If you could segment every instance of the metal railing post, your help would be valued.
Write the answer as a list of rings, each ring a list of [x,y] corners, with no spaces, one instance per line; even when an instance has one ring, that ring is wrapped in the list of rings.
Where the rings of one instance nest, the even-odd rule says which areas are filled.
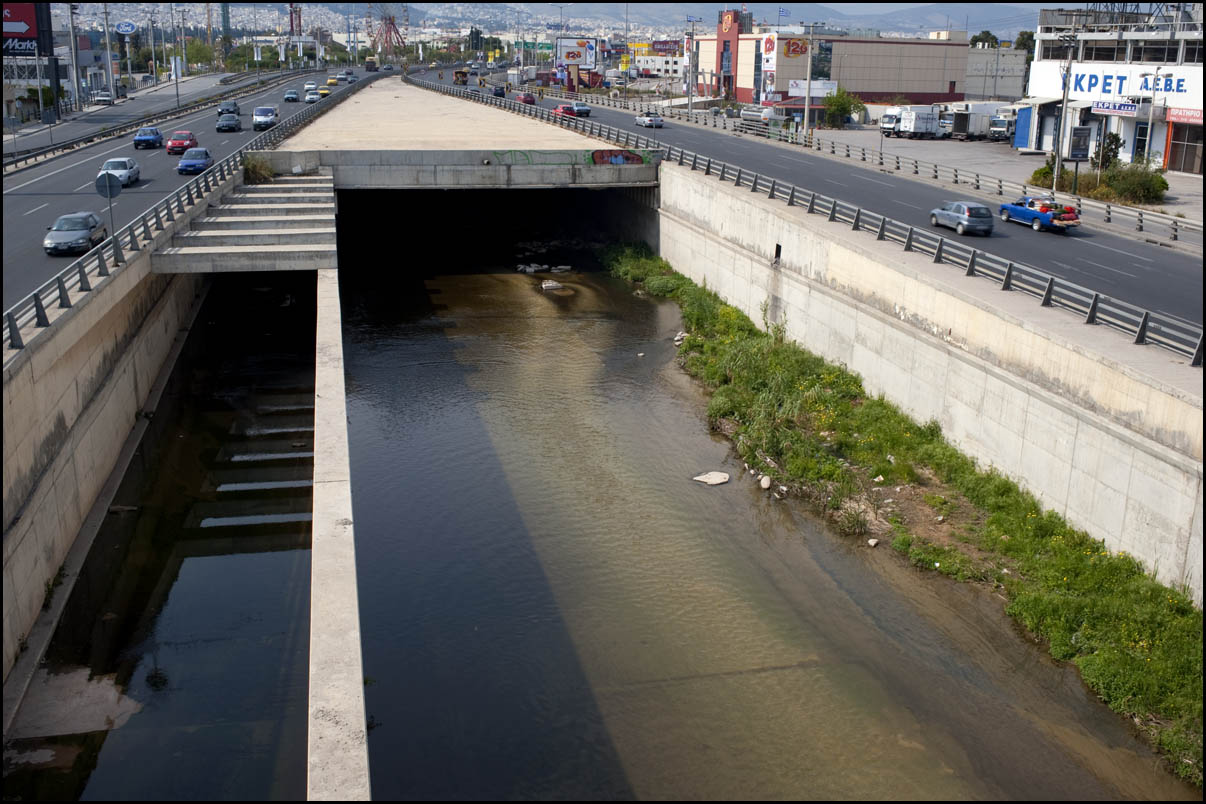
[[[1135,336],[1133,343],[1137,345],[1141,345],[1146,343],[1146,333],[1150,318],[1150,312],[1145,310]]]
[[[810,191],[809,199],[806,211],[810,214],[814,212],[815,206],[816,195],[815,191]]]
[[[1096,320],[1100,294],[1095,291],[1084,322],[1086,324],[1095,324]]]
[[[1050,307],[1053,293],[1055,280],[1054,277],[1049,277],[1047,285],[1042,299],[1041,306],[1046,307]]]
[[[883,241],[886,237],[886,223],[887,219],[885,215],[881,215],[880,223],[878,227],[876,237],[877,241]]]
[[[943,263],[943,249],[945,242],[945,238],[940,237],[934,254],[933,261],[935,263]]]
[[[907,235],[906,240],[904,244],[904,251],[909,252],[913,251],[913,246],[914,228],[910,225]]]
[[[49,327],[50,323],[42,300],[39,292],[35,291],[34,295],[35,311],[35,319],[37,327]]]
[[[852,231],[859,231],[860,226],[861,214],[862,209],[859,206],[856,210],[852,226]]]
[[[1014,265],[1011,261],[1007,263],[1006,271],[1001,286],[1001,290],[1012,290],[1012,277]]]
[[[10,311],[6,315],[9,331],[10,348],[18,350],[24,348],[24,343],[21,337],[19,328],[16,322],[15,317]]]
[[[977,252],[972,248],[965,271],[965,276],[975,276],[976,260]]]
[[[90,292],[92,289],[90,282],[88,278],[86,269],[82,260],[78,264],[79,282],[79,287],[82,292]]]
[[[58,307],[61,309],[68,309],[72,307],[65,283],[61,275],[55,277],[59,295],[59,302]]]

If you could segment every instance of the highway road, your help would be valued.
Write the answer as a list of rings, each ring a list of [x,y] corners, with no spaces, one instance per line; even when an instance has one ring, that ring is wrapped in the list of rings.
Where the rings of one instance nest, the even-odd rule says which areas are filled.
[[[91,134],[103,128],[132,121],[150,114],[167,113],[177,108],[176,84],[166,82],[155,88],[140,91],[126,99],[119,99],[114,105],[94,107],[50,128],[40,126],[35,130],[17,134],[15,147],[13,135],[7,132],[3,139],[3,152],[6,157],[15,148],[23,151],[45,147]],[[239,89],[255,82],[255,75],[227,85],[219,85],[220,79],[230,74],[217,73],[188,78],[179,84],[179,105],[184,106],[200,98]],[[272,77],[273,73],[265,73],[266,78]]]
[[[1055,276],[1146,309],[1177,317],[1201,327],[1203,320],[1203,279],[1202,254],[1191,255],[1102,231],[1083,228],[1068,235],[1035,231],[1015,223],[1004,224],[998,218],[991,238],[968,234],[969,245],[1011,260],[1028,264]],[[770,143],[760,138],[669,120],[661,130],[635,126],[634,113],[593,104],[590,119],[631,131],[807,189],[854,204],[918,228],[930,228],[929,212],[945,201],[960,200],[959,192],[811,153],[802,147]],[[546,97],[539,105],[549,109],[564,101]],[[417,78],[438,81],[437,72],[431,71]],[[951,229],[936,229],[951,239],[960,237]],[[451,71],[445,70],[444,84],[451,84]]]
[[[93,210],[109,223],[108,202],[97,194],[93,183],[104,160],[122,155],[134,158],[140,164],[141,180],[112,200],[115,224],[118,230],[166,195],[195,177],[176,173],[177,156],[168,156],[164,150],[134,150],[131,135],[99,142],[5,177],[3,192],[3,303],[6,310],[68,265],[75,257],[46,255],[40,246],[46,230],[60,215],[76,211]],[[244,131],[218,134],[214,131],[217,115],[215,107],[200,111],[159,126],[166,136],[179,129],[193,130],[201,146],[208,148],[218,161],[232,153],[259,133],[252,131],[252,108],[257,105],[277,105],[283,120],[305,107],[304,102],[286,103],[282,99],[287,88],[300,90],[307,79],[324,83],[328,73],[308,73],[282,85],[238,99]],[[332,98],[349,87],[342,83],[332,89]]]

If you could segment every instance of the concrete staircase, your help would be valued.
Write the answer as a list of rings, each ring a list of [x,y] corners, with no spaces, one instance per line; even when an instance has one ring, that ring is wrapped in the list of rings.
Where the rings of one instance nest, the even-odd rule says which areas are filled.
[[[329,175],[278,176],[266,185],[242,185],[216,205],[210,205],[205,216],[194,220],[190,230],[174,235],[170,246],[155,252],[152,258],[152,272],[157,273],[198,273],[313,270],[337,267],[337,256],[333,176]]]

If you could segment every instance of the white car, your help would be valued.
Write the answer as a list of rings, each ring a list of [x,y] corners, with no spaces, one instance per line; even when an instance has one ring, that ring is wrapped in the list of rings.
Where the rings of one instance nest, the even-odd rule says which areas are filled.
[[[113,98],[111,93],[107,91],[96,91],[93,96],[93,104],[113,104]]]
[[[279,115],[276,107],[266,106],[261,107],[255,107],[253,111],[253,130],[257,131],[275,126],[279,121]]]
[[[307,92],[317,91],[317,83],[314,81],[307,81],[304,85],[303,90]]]
[[[308,91],[306,94],[304,99],[305,103],[313,103],[318,102],[321,98],[317,91]]]
[[[663,119],[659,116],[652,114],[637,116],[634,121],[636,126],[663,128]]]
[[[138,181],[140,176],[140,169],[138,163],[132,158],[114,158],[105,161],[99,171],[98,176],[107,173],[111,174],[118,178],[123,187],[130,185]]]

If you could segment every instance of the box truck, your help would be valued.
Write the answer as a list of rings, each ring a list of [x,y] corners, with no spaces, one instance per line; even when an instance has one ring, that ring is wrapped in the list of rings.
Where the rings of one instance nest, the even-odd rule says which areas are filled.
[[[973,140],[987,138],[989,130],[990,115],[985,113],[969,111],[955,111],[951,133],[952,139],[965,140]]]
[[[1014,137],[1016,122],[1016,109],[1008,107],[1000,110],[990,118],[988,138],[993,141],[1011,141]]]
[[[921,138],[931,139],[938,136],[938,115],[929,107],[920,107],[916,110],[910,109],[901,112],[898,136],[905,137],[912,139]]]

